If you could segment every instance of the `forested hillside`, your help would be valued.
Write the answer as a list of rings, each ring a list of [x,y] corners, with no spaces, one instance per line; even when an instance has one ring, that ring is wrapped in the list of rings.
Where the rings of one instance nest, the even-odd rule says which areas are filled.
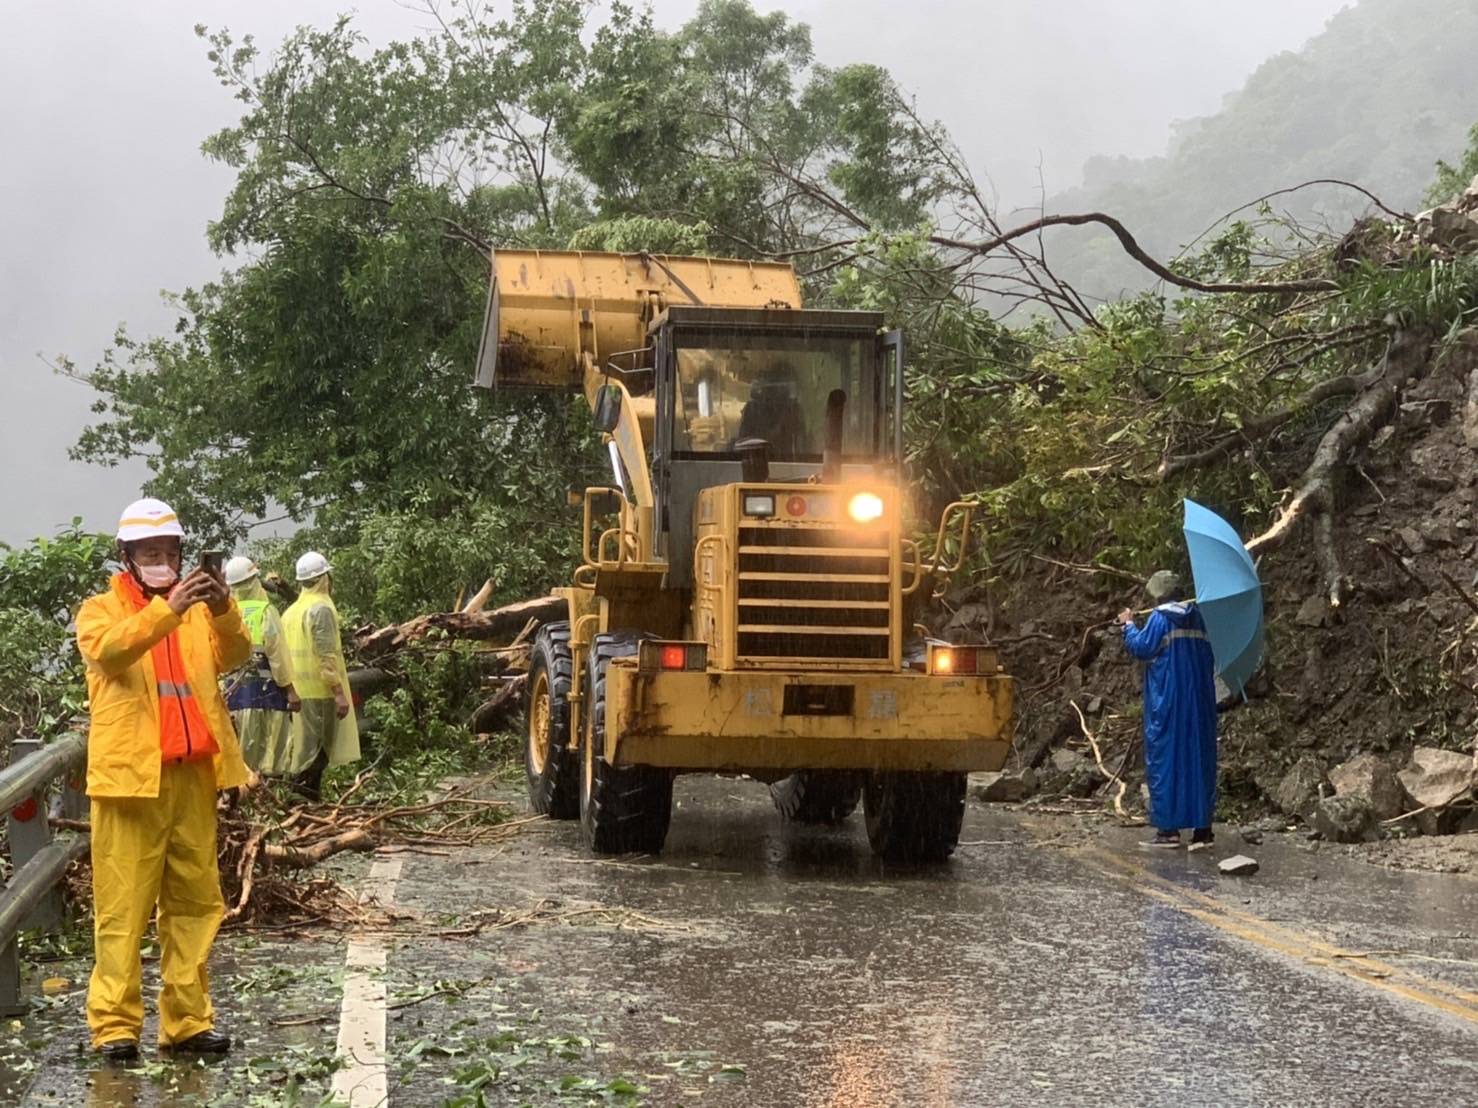
[[[1171,257],[1221,216],[1262,196],[1309,181],[1332,178],[1363,185],[1395,209],[1416,211],[1432,181],[1433,161],[1460,148],[1478,112],[1478,70],[1470,63],[1478,44],[1478,6],[1461,0],[1360,0],[1333,17],[1325,31],[1299,51],[1269,58],[1215,115],[1177,124],[1165,156],[1147,159],[1102,156],[1086,163],[1083,184],[1049,197],[1048,211],[1106,210],[1125,222],[1153,254]],[[1052,237],[1054,268],[1088,294],[1109,297],[1148,285],[1148,274],[1128,261],[1107,233],[1073,230]],[[1337,225],[1369,207],[1366,196],[1338,186],[1319,186],[1271,199],[1274,211],[1287,211],[1310,223]]]

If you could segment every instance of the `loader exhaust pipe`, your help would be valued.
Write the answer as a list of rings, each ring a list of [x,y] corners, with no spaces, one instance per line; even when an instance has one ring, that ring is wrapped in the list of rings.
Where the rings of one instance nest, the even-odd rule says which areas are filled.
[[[746,438],[735,443],[735,448],[740,456],[742,471],[742,480],[747,484],[761,484],[769,481],[769,462],[770,442],[761,438]]]
[[[841,473],[842,445],[843,441],[843,424],[847,395],[844,390],[834,389],[828,394],[825,420],[823,461],[821,478],[823,483],[832,484],[839,481]]]

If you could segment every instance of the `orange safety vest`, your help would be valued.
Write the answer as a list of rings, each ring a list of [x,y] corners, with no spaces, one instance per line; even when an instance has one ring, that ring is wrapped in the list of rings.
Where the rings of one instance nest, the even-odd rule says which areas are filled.
[[[158,688],[161,761],[192,761],[212,757],[220,751],[190,686],[176,630],[172,631],[150,649]],[[138,611],[147,606],[148,600],[131,574],[122,574],[125,594]]]

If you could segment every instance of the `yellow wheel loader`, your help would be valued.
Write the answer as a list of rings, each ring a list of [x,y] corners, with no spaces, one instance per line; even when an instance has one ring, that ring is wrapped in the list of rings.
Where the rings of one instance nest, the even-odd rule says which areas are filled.
[[[564,589],[569,618],[538,631],[529,668],[526,767],[533,810],[581,821],[586,842],[597,853],[658,852],[669,828],[674,776],[686,772],[744,774],[768,783],[783,816],[802,822],[840,822],[861,802],[873,851],[901,861],[943,860],[958,843],[968,771],[1000,769],[1011,745],[1012,685],[990,647],[930,641],[915,613],[961,564],[973,509],[962,502],[946,509],[927,548],[905,528],[902,480],[902,340],[876,312],[805,310],[794,270],[778,263],[650,255],[502,250],[496,253],[476,376],[483,387],[582,391],[606,444],[611,482],[583,491],[582,562]]]

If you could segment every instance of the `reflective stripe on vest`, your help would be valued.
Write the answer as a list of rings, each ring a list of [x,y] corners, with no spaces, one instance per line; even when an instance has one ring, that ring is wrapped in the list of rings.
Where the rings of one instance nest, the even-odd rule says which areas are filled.
[[[191,689],[180,645],[180,637],[177,630],[164,636],[150,648],[150,658],[155,674],[160,755],[163,761],[183,761],[207,758],[219,753],[217,743]],[[137,611],[141,611],[150,603],[130,574],[121,574],[115,579],[128,603]]]
[[[219,749],[188,682],[177,632],[171,632],[150,650],[155,670],[159,700],[160,754],[163,761],[192,761],[212,757]]]
[[[1157,651],[1164,650],[1172,640],[1207,640],[1207,635],[1203,630],[1180,629],[1167,633],[1160,642]]]

